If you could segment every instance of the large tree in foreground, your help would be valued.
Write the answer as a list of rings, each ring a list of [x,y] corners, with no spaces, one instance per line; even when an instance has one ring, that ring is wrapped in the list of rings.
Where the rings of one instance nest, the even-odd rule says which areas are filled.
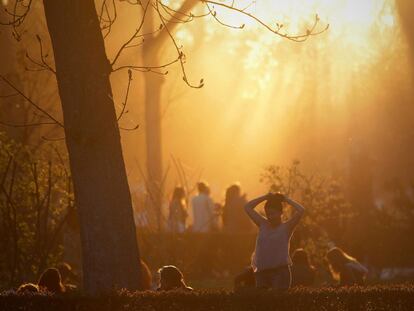
[[[105,52],[104,42],[93,0],[44,0],[45,14],[54,52],[57,82],[63,111],[65,134],[74,186],[75,200],[79,213],[81,233],[84,287],[89,294],[119,288],[139,289],[139,254],[136,239],[135,227],[133,221],[132,206],[120,141],[120,137],[109,78],[111,67]]]

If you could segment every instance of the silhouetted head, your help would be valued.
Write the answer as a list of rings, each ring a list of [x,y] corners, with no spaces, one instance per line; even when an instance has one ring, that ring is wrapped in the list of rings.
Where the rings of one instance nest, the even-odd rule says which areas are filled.
[[[61,280],[61,276],[58,270],[54,268],[49,268],[43,272],[39,279],[38,284],[40,290],[46,290],[53,293],[60,293],[64,292],[64,287],[62,284]]]
[[[292,259],[293,265],[299,265],[306,266],[310,266],[308,255],[308,254],[304,249],[300,248],[298,249],[297,249],[293,252]]]
[[[185,189],[183,187],[179,186],[178,186],[176,187],[175,187],[172,198],[172,200],[182,201],[185,197]]]
[[[37,285],[32,283],[27,283],[20,285],[17,291],[18,294],[34,293],[38,293],[39,291],[39,289]]]
[[[345,253],[342,249],[337,247],[333,247],[327,252],[326,257],[331,267],[334,272],[338,273],[342,270],[347,263],[357,261],[352,257]]]
[[[165,290],[169,290],[182,288],[186,288],[186,286],[182,272],[176,267],[172,265],[167,265],[159,269],[160,279],[160,288],[158,289]]]
[[[228,187],[226,191],[225,198],[226,203],[228,203],[235,199],[239,198],[241,194],[241,189],[239,185],[238,184],[234,184],[229,187]]]
[[[208,183],[202,182],[198,182],[197,184],[197,188],[199,193],[208,194],[209,194],[210,190],[207,184]]]
[[[266,216],[270,223],[274,224],[278,224],[281,223],[281,219],[283,212],[283,206],[282,204],[285,199],[285,197],[281,194],[277,193],[275,194],[271,194],[269,199],[268,197],[264,207]]]

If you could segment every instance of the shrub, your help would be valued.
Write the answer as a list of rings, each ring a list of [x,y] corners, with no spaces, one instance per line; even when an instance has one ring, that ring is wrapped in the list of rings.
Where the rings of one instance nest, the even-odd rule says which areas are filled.
[[[74,210],[71,181],[63,163],[53,164],[49,150],[44,150],[34,153],[29,149],[12,141],[0,132],[0,266],[0,288],[20,285],[21,282],[35,281],[39,275],[47,266],[55,264],[59,259],[62,250],[61,235],[63,227],[68,217]]]
[[[398,286],[379,286],[363,288],[359,287],[343,288],[338,289],[332,288],[311,289],[303,288],[293,289],[285,293],[277,293],[270,291],[249,291],[236,293],[223,291],[207,292],[170,292],[166,293],[150,292],[132,292],[123,291],[117,294],[92,298],[81,296],[58,296],[36,295],[18,296],[12,292],[0,294],[0,310],[18,310],[22,311],[27,310],[39,311],[58,310],[71,310],[86,311],[99,310],[106,311],[129,310],[160,310],[164,311],[187,310],[310,310],[411,310],[414,303],[414,287],[410,285],[400,285]]]

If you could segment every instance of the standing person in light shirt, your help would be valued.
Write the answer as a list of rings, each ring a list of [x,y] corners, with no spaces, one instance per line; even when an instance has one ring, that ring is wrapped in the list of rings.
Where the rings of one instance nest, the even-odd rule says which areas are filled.
[[[213,221],[214,215],[214,203],[210,196],[210,190],[207,184],[203,182],[199,182],[197,185],[198,191],[198,196],[193,197],[192,201],[193,221],[193,232],[209,232]]]
[[[257,236],[255,250],[252,260],[252,267],[255,274],[256,283],[256,287],[261,288],[272,288],[282,290],[288,290],[291,284],[291,274],[290,267],[292,263],[289,254],[289,247],[291,237],[304,212],[303,206],[283,194],[277,193],[275,194],[269,193],[253,200],[247,203],[244,208],[247,214],[258,227],[259,231]],[[282,222],[283,208],[283,202],[291,205],[295,210],[291,218],[287,222]],[[265,207],[265,217],[255,211],[255,207],[266,200]]]

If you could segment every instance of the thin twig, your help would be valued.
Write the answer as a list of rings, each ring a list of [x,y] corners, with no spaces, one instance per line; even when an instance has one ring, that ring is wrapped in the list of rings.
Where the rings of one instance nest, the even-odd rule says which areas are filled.
[[[21,91],[14,85],[4,76],[0,74],[0,78],[8,85],[18,93],[27,101],[34,107],[39,111],[52,120],[61,127],[64,128],[64,125],[55,118],[50,114],[38,105],[35,103]]]

